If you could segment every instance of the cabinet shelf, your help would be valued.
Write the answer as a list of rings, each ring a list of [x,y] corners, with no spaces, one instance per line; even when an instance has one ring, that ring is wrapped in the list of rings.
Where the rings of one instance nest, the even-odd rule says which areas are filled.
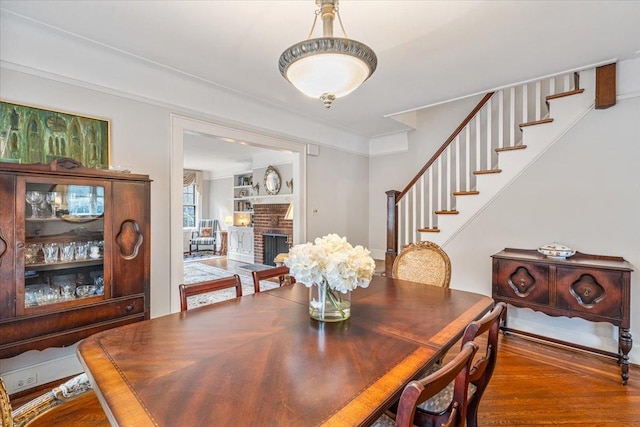
[[[25,271],[51,271],[58,270],[81,267],[94,266],[103,264],[105,258],[101,257],[96,259],[81,260],[77,260],[66,262],[47,263],[41,262],[29,264],[25,264]]]

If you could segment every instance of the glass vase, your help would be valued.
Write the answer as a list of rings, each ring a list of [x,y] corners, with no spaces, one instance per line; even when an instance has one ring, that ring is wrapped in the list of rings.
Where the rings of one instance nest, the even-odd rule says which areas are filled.
[[[344,293],[330,288],[326,282],[322,282],[318,284],[315,284],[309,288],[309,311],[310,317],[319,321],[328,322],[336,322],[348,319],[351,314],[351,290]]]

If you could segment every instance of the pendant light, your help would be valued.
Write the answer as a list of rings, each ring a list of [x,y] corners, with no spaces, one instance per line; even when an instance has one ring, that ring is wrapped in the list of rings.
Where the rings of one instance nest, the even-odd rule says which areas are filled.
[[[315,0],[318,7],[309,36],[310,38],[319,14],[323,23],[323,37],[304,40],[291,46],[282,53],[279,60],[279,69],[282,75],[299,90],[310,97],[321,99],[326,108],[330,108],[333,101],[350,93],[356,89],[373,74],[377,65],[377,58],[372,49],[360,42],[347,38],[338,10],[338,0]],[[337,14],[345,38],[333,37],[333,22]]]

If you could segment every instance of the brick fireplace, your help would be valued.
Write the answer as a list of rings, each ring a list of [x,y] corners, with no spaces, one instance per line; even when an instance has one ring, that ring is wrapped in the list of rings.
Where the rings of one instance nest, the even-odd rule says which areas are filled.
[[[254,204],[254,214],[253,218],[254,222],[254,262],[258,264],[266,264],[264,257],[264,241],[263,234],[279,234],[292,236],[293,230],[293,221],[283,219],[289,206],[288,202],[283,204]]]

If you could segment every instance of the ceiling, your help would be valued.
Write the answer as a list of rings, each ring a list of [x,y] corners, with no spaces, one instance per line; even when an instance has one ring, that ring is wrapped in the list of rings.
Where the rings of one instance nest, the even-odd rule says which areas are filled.
[[[640,1],[373,1],[341,0],[341,15],[348,36],[369,45],[378,55],[378,69],[364,85],[346,98],[336,100],[330,110],[325,110],[321,101],[307,98],[280,76],[277,64],[280,54],[289,46],[308,37],[316,8],[314,0],[260,1],[0,1],[1,12],[20,15],[67,33],[186,75],[191,75],[208,84],[225,89],[243,97],[369,137],[389,134],[403,130],[405,126],[385,116],[489,90],[497,87],[612,59],[621,60],[640,57]]]

